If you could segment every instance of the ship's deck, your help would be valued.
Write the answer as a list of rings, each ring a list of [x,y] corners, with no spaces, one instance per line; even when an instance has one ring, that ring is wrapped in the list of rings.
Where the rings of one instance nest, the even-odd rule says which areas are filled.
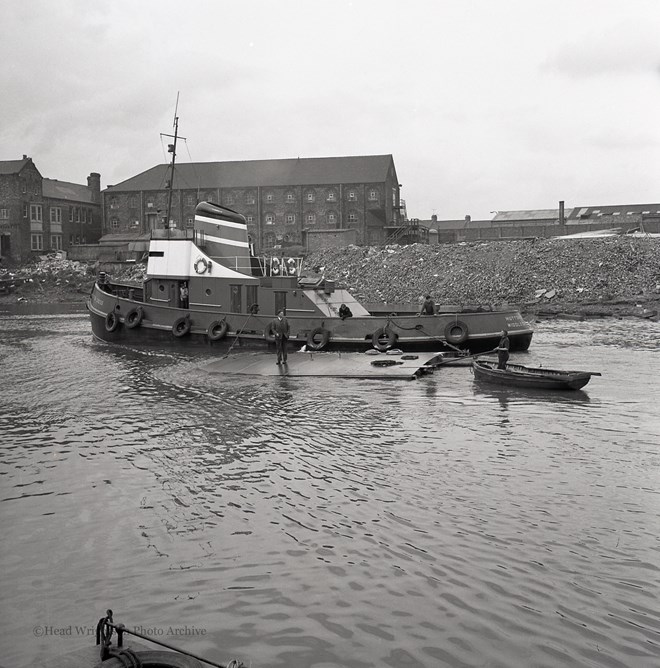
[[[439,353],[419,353],[408,355],[401,355],[328,352],[289,352],[287,364],[277,365],[275,353],[248,353],[244,352],[219,359],[206,366],[207,371],[214,374],[232,374],[252,376],[323,377],[362,379],[411,380],[433,370],[435,363],[439,358]]]

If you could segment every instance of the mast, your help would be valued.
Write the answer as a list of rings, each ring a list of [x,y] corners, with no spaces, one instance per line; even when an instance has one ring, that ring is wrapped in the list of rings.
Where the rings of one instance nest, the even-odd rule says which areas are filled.
[[[168,196],[166,218],[164,224],[165,229],[169,229],[171,217],[174,175],[176,155],[176,148],[178,136],[178,113],[179,92],[177,92],[177,98],[173,125],[174,129],[174,135],[165,134],[161,136],[173,137],[173,143],[168,145],[168,152],[172,154],[172,158],[170,166],[170,171],[169,178],[167,182]]]

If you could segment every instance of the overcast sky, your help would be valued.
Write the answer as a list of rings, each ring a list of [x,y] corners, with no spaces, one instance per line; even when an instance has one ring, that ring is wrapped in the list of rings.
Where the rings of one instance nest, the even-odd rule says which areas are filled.
[[[100,171],[104,188],[169,160],[160,133],[171,132],[178,91],[181,143],[178,162],[392,154],[410,218],[492,218],[492,211],[557,207],[560,199],[570,206],[660,202],[660,0],[651,0],[245,0],[0,0],[2,27],[0,160],[31,156],[43,176],[84,184],[90,171]]]

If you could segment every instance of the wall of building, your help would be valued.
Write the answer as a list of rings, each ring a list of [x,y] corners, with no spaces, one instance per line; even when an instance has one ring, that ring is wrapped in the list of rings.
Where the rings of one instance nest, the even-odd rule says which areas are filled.
[[[87,193],[92,201],[74,201],[44,196],[44,179],[32,161],[24,156],[26,163],[17,173],[0,175],[0,252],[11,260],[18,262],[53,251],[68,251],[74,244],[98,241],[101,231],[100,178],[99,174],[91,174],[88,180],[88,189],[91,182],[92,190]],[[86,186],[75,186],[82,189]]]
[[[358,238],[356,229],[348,229],[344,230],[320,230],[308,231],[306,235],[305,251],[311,252],[325,248],[331,248],[342,247],[357,243]]]
[[[385,183],[345,184],[240,188],[222,188],[195,190],[175,190],[172,194],[171,224],[178,228],[192,226],[196,203],[204,200],[222,204],[246,216],[249,234],[259,252],[267,252],[273,249],[304,245],[304,233],[316,230],[351,229],[356,243],[373,243],[383,239],[383,228],[393,217],[392,188]],[[110,188],[103,192],[104,233],[130,232],[143,233],[162,226],[167,213],[167,193],[163,191],[140,191],[134,192],[118,191]]]

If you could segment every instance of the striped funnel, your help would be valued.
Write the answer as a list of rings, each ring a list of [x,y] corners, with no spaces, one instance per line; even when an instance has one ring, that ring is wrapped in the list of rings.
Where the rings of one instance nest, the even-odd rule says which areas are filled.
[[[195,235],[195,243],[208,256],[215,261],[230,268],[247,274],[251,274],[250,249],[246,222],[244,216],[228,208],[208,202],[201,202],[196,206],[194,223]]]

